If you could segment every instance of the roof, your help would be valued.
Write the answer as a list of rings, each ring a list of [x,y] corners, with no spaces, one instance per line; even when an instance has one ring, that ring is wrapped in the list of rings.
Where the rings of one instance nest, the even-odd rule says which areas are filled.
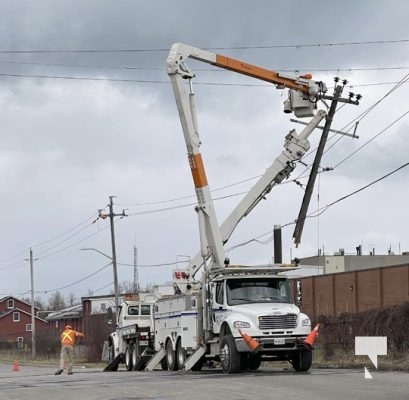
[[[0,299],[0,303],[4,301],[8,301],[6,300],[11,299],[18,301],[27,305],[30,307],[31,307],[31,304],[24,301],[19,298],[9,295],[10,296],[6,296]],[[34,306],[35,309],[39,310],[39,307]]]
[[[45,317],[47,321],[53,320],[57,320],[69,318],[81,318],[82,306],[81,304],[79,305],[73,306],[65,309],[52,312],[46,317]]]
[[[31,317],[31,313],[27,312],[24,310],[18,308],[14,308],[2,314],[0,314],[0,319],[4,318],[4,317],[13,313],[17,311],[21,313],[25,314]],[[41,318],[37,316],[35,316],[35,319],[46,323],[47,322],[46,320]]]

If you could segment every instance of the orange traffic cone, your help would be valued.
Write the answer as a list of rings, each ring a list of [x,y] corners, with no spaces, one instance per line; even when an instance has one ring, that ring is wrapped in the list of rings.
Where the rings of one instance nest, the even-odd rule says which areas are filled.
[[[311,347],[314,345],[316,338],[318,334],[319,325],[318,323],[315,327],[309,334],[306,338],[303,343],[309,347]]]
[[[20,371],[19,364],[17,360],[13,363],[12,371]]]
[[[239,328],[238,330],[239,332],[245,342],[249,347],[251,351],[252,352],[256,350],[260,345],[260,343],[255,339],[245,333],[243,333]]]

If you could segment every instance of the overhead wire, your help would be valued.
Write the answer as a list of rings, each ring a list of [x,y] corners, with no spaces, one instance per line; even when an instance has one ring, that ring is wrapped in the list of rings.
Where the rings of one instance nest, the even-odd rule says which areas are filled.
[[[394,92],[398,89],[404,84],[408,83],[409,79],[409,74],[406,74],[401,80],[397,82],[395,86],[388,91],[378,100],[371,105],[356,117],[346,124],[340,131],[348,131],[352,129],[354,123],[358,123],[366,117],[383,101]],[[299,174],[296,178],[291,180],[296,182],[304,178],[309,177],[303,175],[310,169],[309,165],[304,171]],[[324,155],[329,151],[345,137],[342,135],[324,151]],[[303,157],[301,161],[305,161],[316,149],[315,148]],[[335,138],[338,134],[334,134],[328,139],[328,143]],[[378,137],[382,133],[388,129],[386,129],[375,136]],[[344,161],[350,157],[348,155]],[[362,148],[366,146],[361,146]],[[353,152],[355,153],[359,150]],[[339,165],[343,163],[341,162]]]
[[[109,69],[118,70],[141,71],[164,71],[163,66],[130,66],[94,64],[83,64],[61,63],[34,62],[30,62],[10,60],[0,60],[0,64],[21,65],[47,66],[56,67],[62,67],[90,69]],[[402,70],[409,69],[409,66],[388,66],[384,67],[355,67],[333,68],[309,68],[305,67],[283,68],[272,68],[277,72],[290,72],[294,73],[305,72],[349,72],[372,71]],[[195,71],[204,72],[229,73],[228,70],[217,68],[195,68]],[[356,85],[348,85],[348,87],[353,87]]]
[[[93,276],[97,275],[97,274],[105,269],[112,264],[110,261],[109,263],[100,268],[92,273],[76,281],[62,286],[58,288],[47,290],[42,290],[34,291],[38,294],[42,293],[45,294],[52,292],[54,292],[74,286],[88,279]]]
[[[331,207],[365,190],[379,182],[393,175],[403,169],[409,166],[409,162],[407,162],[402,165],[387,173],[376,179],[356,190],[348,194],[343,196],[332,202],[314,211],[309,213],[306,218],[313,218],[317,217],[321,215],[325,212]],[[267,244],[272,241],[274,236],[270,236],[264,243],[258,240],[259,238],[265,236],[270,235],[275,231],[271,230],[253,238],[245,241],[231,247],[225,251],[231,251],[239,247],[242,247],[250,243],[255,242],[262,244]],[[285,224],[281,225],[282,228],[292,225],[296,224],[296,221],[292,221]]]
[[[387,44],[396,44],[409,42],[409,39],[396,39],[394,40],[358,41],[326,43],[309,43],[287,44],[252,45],[238,46],[217,46],[219,47],[206,46],[201,48],[208,50],[249,50],[290,48],[321,47],[351,46],[364,45]],[[168,52],[170,48],[125,48],[123,49],[58,49],[48,50],[44,49],[32,50],[0,50],[0,54],[34,54],[71,53],[132,53],[155,52]]]

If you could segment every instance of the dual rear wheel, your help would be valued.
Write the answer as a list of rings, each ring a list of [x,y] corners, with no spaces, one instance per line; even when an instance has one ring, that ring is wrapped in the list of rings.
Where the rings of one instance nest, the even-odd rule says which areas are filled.
[[[180,338],[178,338],[176,346],[176,350],[173,349],[173,345],[170,339],[166,342],[165,350],[166,348],[166,356],[162,359],[161,363],[162,369],[167,370],[172,370],[174,371],[183,369],[187,358],[188,358],[186,349],[182,347],[182,343]],[[201,358],[192,368],[193,371],[200,371],[204,363],[204,358]]]

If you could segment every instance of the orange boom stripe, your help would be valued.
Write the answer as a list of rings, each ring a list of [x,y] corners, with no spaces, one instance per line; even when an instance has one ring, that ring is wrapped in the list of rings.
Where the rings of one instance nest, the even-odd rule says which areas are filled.
[[[288,88],[297,90],[308,94],[308,87],[306,86],[295,83],[294,80],[282,77],[279,76],[276,72],[259,67],[231,58],[217,54],[216,55],[216,61],[211,63],[219,67],[262,80],[278,85],[282,85]]]
[[[191,170],[193,179],[194,180],[195,188],[200,188],[208,185],[207,179],[204,167],[202,158],[200,153],[198,154],[189,155],[188,157]]]

